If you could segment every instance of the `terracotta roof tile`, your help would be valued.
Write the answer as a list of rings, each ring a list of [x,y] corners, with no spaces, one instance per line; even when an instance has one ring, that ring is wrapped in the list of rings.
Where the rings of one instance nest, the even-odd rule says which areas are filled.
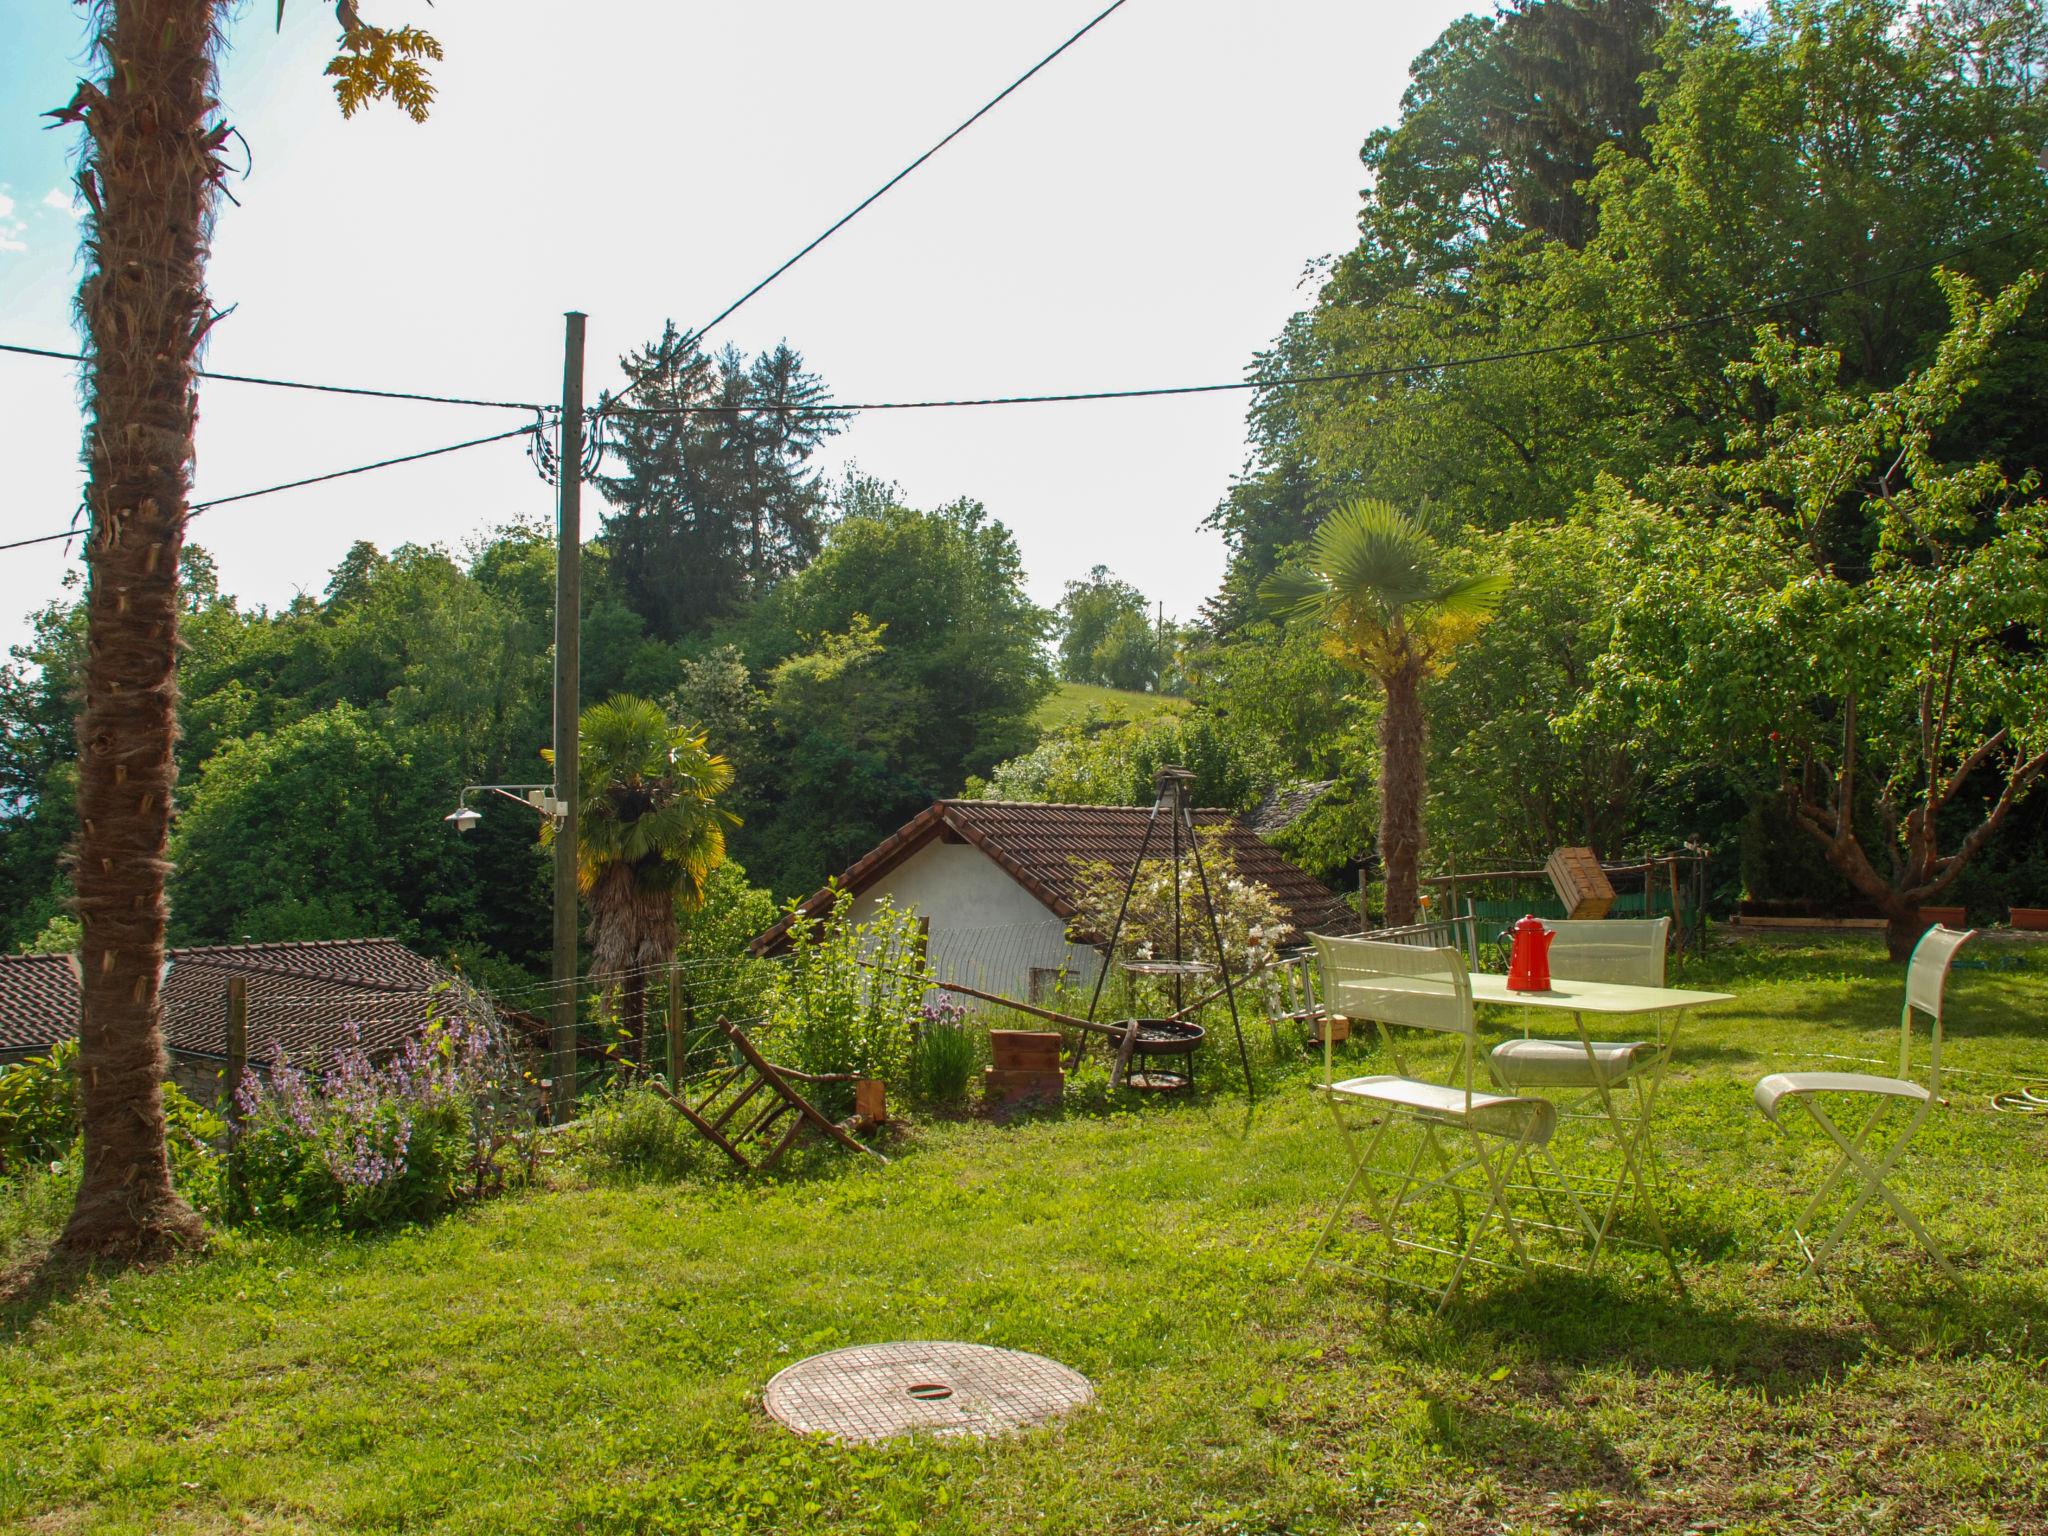
[[[170,951],[171,967],[163,985],[168,1046],[184,1054],[218,1057],[225,1052],[225,984],[232,974],[249,979],[250,1058],[267,1059],[274,1043],[295,1059],[318,1059],[343,1043],[352,1024],[373,1054],[395,1047],[455,1004],[437,989],[451,974],[392,938],[182,948]],[[67,956],[0,956],[0,1052],[42,1051],[77,1033],[78,989]]]
[[[1144,841],[1151,807],[1080,805],[944,799],[928,808],[848,869],[837,884],[856,895],[874,883],[944,830],[977,847],[1063,921],[1076,916],[1081,885],[1077,863],[1105,863],[1127,875]],[[1300,931],[1355,929],[1357,913],[1312,876],[1293,865],[1229,811],[1209,809],[1192,813],[1198,828],[1219,827],[1240,875],[1268,886]],[[755,951],[768,954],[779,948],[787,921],[764,932],[754,943]],[[1146,857],[1166,857],[1170,851],[1169,827],[1161,821]],[[822,912],[828,892],[821,889],[803,904],[806,912]]]

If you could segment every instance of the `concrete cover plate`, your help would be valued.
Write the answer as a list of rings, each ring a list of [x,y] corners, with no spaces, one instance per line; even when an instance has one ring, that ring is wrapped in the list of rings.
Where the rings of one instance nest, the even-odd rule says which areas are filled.
[[[981,1345],[951,1342],[900,1342],[847,1348],[807,1358],[782,1370],[766,1385],[764,1405],[771,1416],[795,1431],[830,1435],[843,1441],[873,1441],[915,1432],[939,1435],[987,1435],[1039,1425],[1093,1400],[1091,1383],[1072,1369],[1039,1355]]]

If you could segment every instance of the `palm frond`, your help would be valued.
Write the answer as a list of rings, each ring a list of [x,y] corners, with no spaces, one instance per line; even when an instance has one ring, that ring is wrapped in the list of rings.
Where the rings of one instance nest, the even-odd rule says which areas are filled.
[[[1274,572],[1259,589],[1260,601],[1277,616],[1285,617],[1319,611],[1331,598],[1330,584],[1315,571],[1297,565]]]
[[[1484,617],[1492,614],[1510,587],[1510,572],[1492,571],[1460,578],[1439,589],[1429,600],[1432,607],[1448,617]]]

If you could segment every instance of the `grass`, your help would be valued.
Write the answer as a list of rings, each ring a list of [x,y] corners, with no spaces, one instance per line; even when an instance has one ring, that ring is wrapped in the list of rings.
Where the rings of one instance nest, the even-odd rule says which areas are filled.
[[[2048,1059],[2048,950],[1987,945],[1951,980],[1949,1065],[1952,1103],[1921,1133],[1902,1181],[1967,1277],[1959,1292],[1938,1283],[1889,1226],[1860,1232],[1843,1279],[1803,1280],[1776,1234],[1818,1168],[1817,1137],[1782,1144],[1748,1104],[1748,1084],[1768,1069],[1891,1050],[1901,978],[1863,942],[1809,942],[1719,950],[1681,980],[1724,985],[1742,1000],[1696,1020],[1667,1093],[1671,1218],[1692,1289],[1683,1301],[1634,1253],[1600,1271],[1479,1284],[1438,1324],[1346,1278],[1295,1276],[1336,1182],[1335,1149],[1296,1065],[1274,1066],[1256,1114],[1236,1095],[1116,1108],[1089,1086],[1054,1118],[921,1124],[902,1131],[888,1169],[815,1156],[787,1178],[744,1185],[702,1163],[676,1180],[557,1169],[554,1185],[376,1241],[224,1236],[209,1256],[15,1305],[0,1340],[0,1529],[32,1531],[1314,1532],[1983,1532],[2048,1530],[2048,1124],[1988,1112],[1987,1096],[2015,1066]],[[765,1421],[756,1394],[779,1367],[819,1349],[897,1338],[959,1338],[1040,1350],[1088,1374],[1100,1401],[1062,1426],[1010,1441],[845,1448],[797,1439]],[[41,1183],[12,1228],[13,1235],[60,1212]]]
[[[1033,712],[1032,723],[1040,732],[1083,722],[1094,712],[1113,713],[1135,720],[1171,713],[1184,713],[1188,706],[1184,699],[1139,691],[1117,689],[1100,685],[1063,682]]]

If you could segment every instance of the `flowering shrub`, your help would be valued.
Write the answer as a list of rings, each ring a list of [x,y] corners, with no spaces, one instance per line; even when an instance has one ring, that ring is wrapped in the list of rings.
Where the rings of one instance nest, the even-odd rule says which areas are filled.
[[[1289,926],[1289,919],[1268,886],[1239,876],[1232,853],[1205,827],[1196,831],[1229,973],[1237,977],[1269,961]],[[1174,864],[1171,858],[1147,859],[1141,863],[1118,941],[1121,959],[1164,960],[1174,958]],[[1070,934],[1100,941],[1108,938],[1123,900],[1127,873],[1099,861],[1079,865],[1080,902]],[[1192,857],[1184,858],[1180,869],[1180,955],[1187,960],[1215,963],[1215,944]]]
[[[494,1192],[504,1180],[499,1158],[502,1122],[519,1111],[489,1028],[480,1022],[459,1018],[435,1022],[382,1063],[373,1062],[355,1031],[322,1071],[312,1072],[290,1063],[276,1047],[264,1075],[249,1074],[236,1095],[242,1128],[229,1181],[228,1207],[231,1219],[259,1225],[360,1229],[432,1216],[460,1200]]]
[[[943,1102],[960,1098],[968,1089],[978,1054],[975,1038],[968,1028],[965,1008],[949,1001],[923,1004],[914,1021],[910,1076],[913,1093],[930,1101]]]
[[[901,1080],[910,1056],[911,1020],[922,1003],[928,973],[921,951],[915,913],[897,910],[885,900],[865,922],[848,921],[849,899],[841,898],[823,919],[792,922],[789,961],[768,1003],[776,1033],[774,1060],[806,1072]],[[815,1098],[830,1114],[852,1107],[852,1091],[844,1085],[819,1085]]]

